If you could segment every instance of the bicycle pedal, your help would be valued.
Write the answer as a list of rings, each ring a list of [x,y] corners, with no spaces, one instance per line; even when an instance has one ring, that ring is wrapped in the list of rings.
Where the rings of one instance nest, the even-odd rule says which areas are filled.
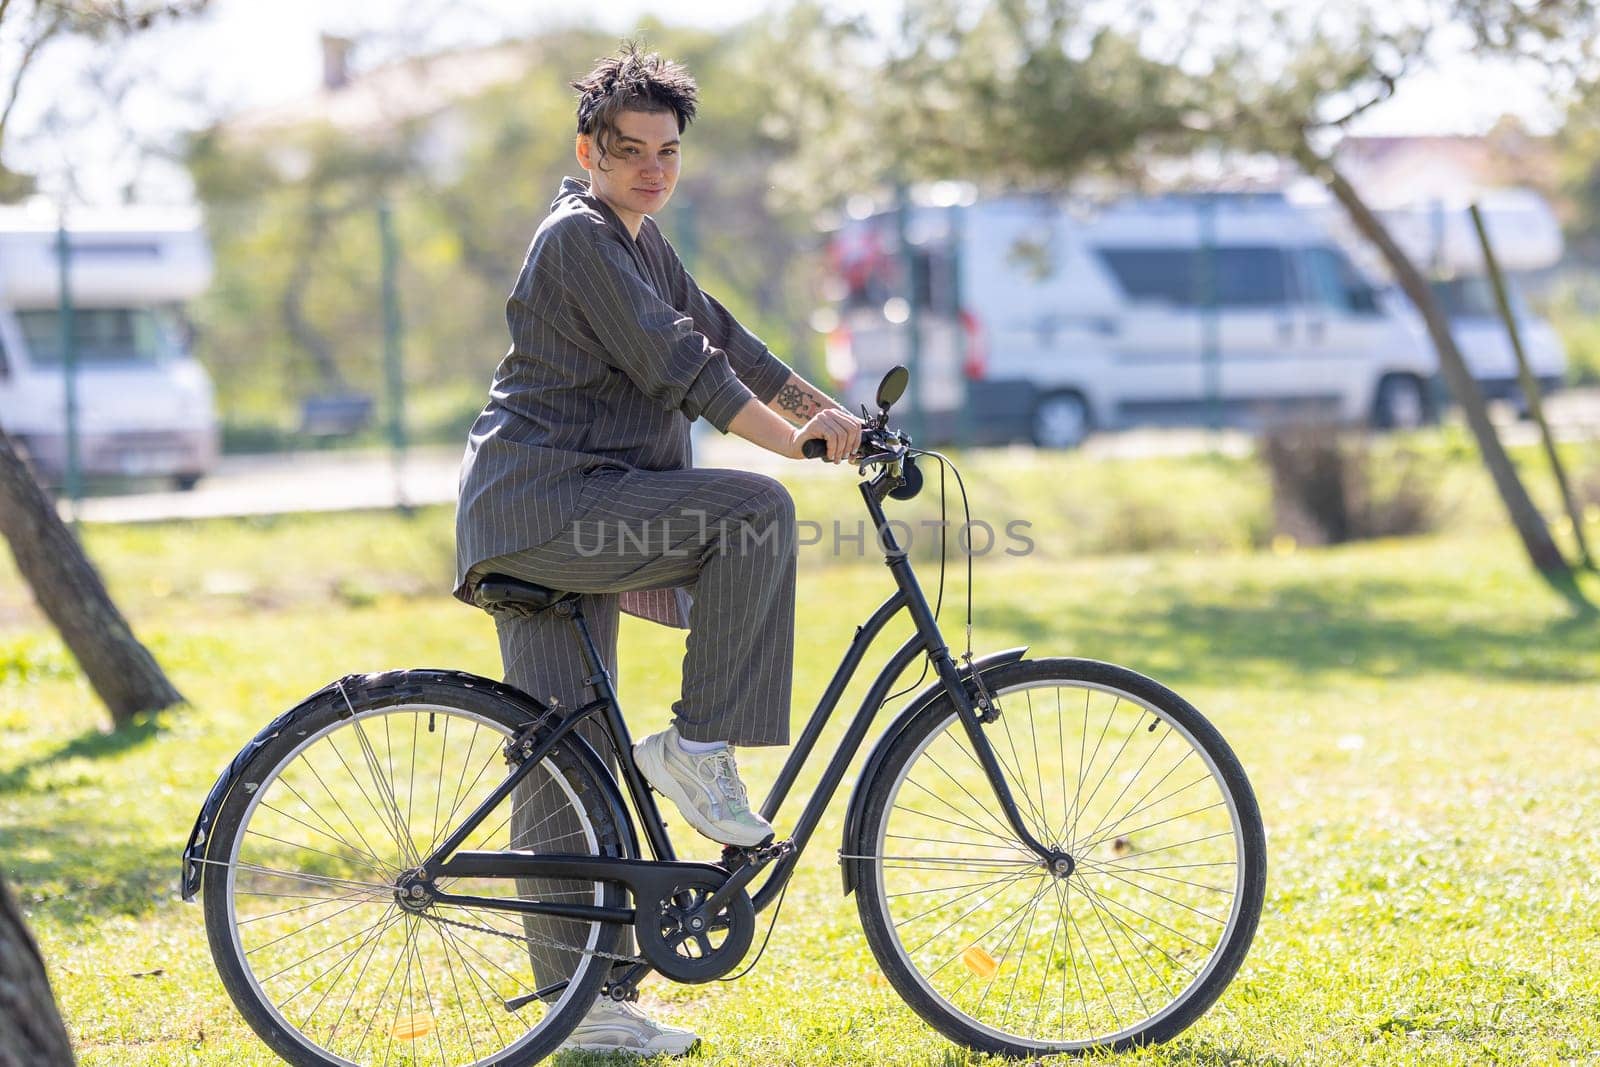
[[[797,848],[792,838],[776,841],[757,850],[763,855],[765,861],[782,858],[795,852]]]
[[[752,847],[725,846],[722,855],[722,865],[730,869],[747,863],[752,864],[758,869],[775,860],[780,859],[794,852],[796,848],[792,839],[784,839]]]

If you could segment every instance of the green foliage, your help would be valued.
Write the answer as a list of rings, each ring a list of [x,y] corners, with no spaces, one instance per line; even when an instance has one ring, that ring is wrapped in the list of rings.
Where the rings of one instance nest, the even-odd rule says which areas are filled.
[[[458,101],[441,100],[438,110],[360,133],[315,123],[261,132],[213,130],[192,142],[188,157],[207,216],[217,264],[215,285],[196,307],[199,356],[213,372],[230,442],[270,445],[293,434],[303,397],[348,390],[382,396],[380,281],[376,204],[390,201],[400,245],[399,281],[409,421],[423,439],[460,440],[484,399],[493,369],[507,348],[504,305],[530,241],[563,175],[582,174],[573,158],[573,96],[566,82],[618,42],[598,32],[561,29],[515,45],[526,74]],[[810,300],[805,219],[767,200],[766,166],[774,144],[763,128],[763,107],[741,70],[744,33],[718,34],[650,27],[645,44],[685,61],[702,84],[702,114],[686,136],[684,177],[661,222],[699,280],[787,360],[801,368],[813,361],[815,342],[803,327]]]
[[[1568,380],[1574,384],[1585,385],[1600,384],[1600,276],[1573,278],[1548,304],[1547,313],[1565,348],[1568,360]]]
[[[818,208],[833,207],[844,197],[896,182],[946,177],[1054,186],[1084,171],[1123,168],[1135,152],[1183,131],[1188,106],[1177,71],[1144,55],[1135,36],[1094,22],[1082,4],[1058,0],[1006,0],[979,6],[943,1],[908,5],[892,37],[878,40],[863,21],[832,17],[824,4],[795,3],[754,48],[773,109],[768,121],[792,152],[775,173],[789,195]]]

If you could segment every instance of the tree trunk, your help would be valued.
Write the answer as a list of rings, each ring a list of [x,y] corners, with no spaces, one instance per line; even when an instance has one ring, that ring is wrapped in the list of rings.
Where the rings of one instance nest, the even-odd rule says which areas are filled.
[[[98,573],[59,516],[49,496],[40,488],[4,431],[0,429],[0,534],[9,542],[19,570],[45,614],[56,627],[93,687],[110,711],[114,725],[121,727],[137,712],[157,710],[185,702],[150,653],[141,645],[110,597]]]
[[[281,298],[280,307],[284,324],[291,337],[310,357],[317,373],[320,390],[326,392],[343,392],[345,385],[333,352],[326,340],[306,317],[304,303],[307,290],[313,280],[312,265],[327,234],[327,215],[319,203],[310,204],[303,222],[305,226],[296,253],[295,269]]]
[[[1404,292],[1422,316],[1438,356],[1440,370],[1451,393],[1461,407],[1484,462],[1533,565],[1557,591],[1584,610],[1593,610],[1577,588],[1570,568],[1523,485],[1490,420],[1486,404],[1450,332],[1448,322],[1436,300],[1430,285],[1361,197],[1332,163],[1319,155],[1303,141],[1295,149],[1296,160],[1309,173],[1320,178],[1347,213],[1358,231],[1379,250]]]
[[[41,957],[14,898],[0,876],[0,1067],[65,1067],[75,1062],[68,1037],[55,1002]]]

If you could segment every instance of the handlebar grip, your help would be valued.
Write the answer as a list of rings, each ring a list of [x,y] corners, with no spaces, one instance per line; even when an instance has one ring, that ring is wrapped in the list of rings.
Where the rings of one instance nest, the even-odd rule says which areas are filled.
[[[801,451],[804,457],[810,459],[824,459],[827,454],[827,442],[821,438],[813,438],[803,442]]]

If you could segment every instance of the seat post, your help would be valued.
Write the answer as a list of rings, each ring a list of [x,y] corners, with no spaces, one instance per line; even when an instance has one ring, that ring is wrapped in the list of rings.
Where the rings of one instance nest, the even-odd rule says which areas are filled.
[[[554,610],[558,617],[568,618],[578,631],[588,676],[585,681],[595,692],[597,698],[615,701],[615,692],[608,664],[603,661],[577,601],[563,601],[554,606]]]

